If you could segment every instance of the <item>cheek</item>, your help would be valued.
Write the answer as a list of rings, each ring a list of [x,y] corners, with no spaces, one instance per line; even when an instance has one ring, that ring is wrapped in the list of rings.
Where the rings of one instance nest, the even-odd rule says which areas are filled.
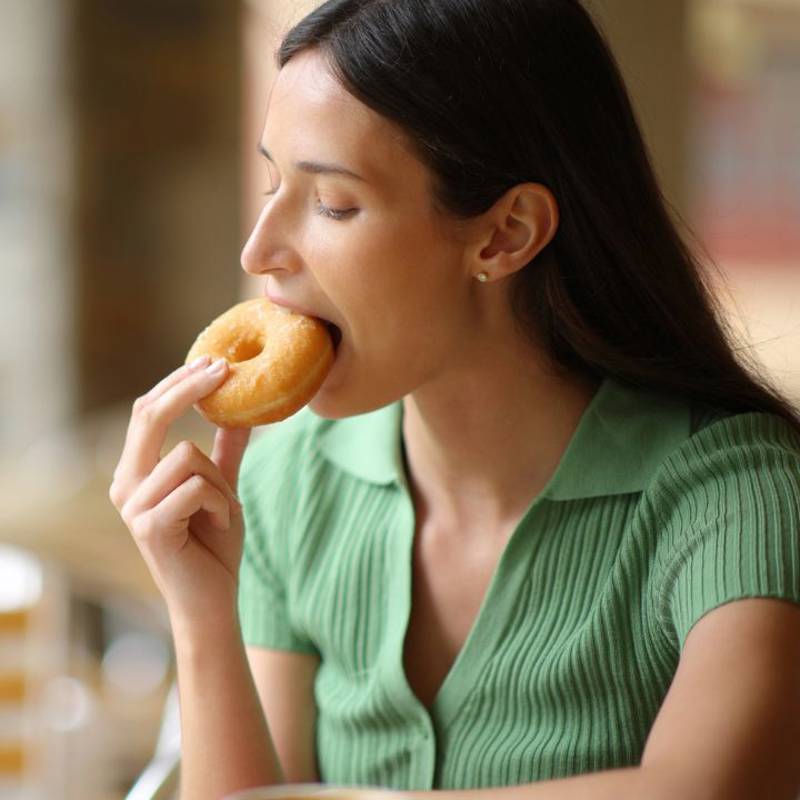
[[[352,334],[364,344],[373,335],[392,340],[399,336],[415,336],[416,331],[431,330],[440,320],[442,311],[451,305],[453,288],[457,284],[456,255],[451,244],[431,228],[430,220],[412,214],[376,215],[371,219],[342,224],[343,230],[333,229],[327,236],[317,239],[308,250],[308,263],[313,266],[320,289],[338,313],[343,324],[352,328]]]

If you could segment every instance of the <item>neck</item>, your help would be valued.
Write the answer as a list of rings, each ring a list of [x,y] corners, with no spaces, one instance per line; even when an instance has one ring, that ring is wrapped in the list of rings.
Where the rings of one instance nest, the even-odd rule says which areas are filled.
[[[456,531],[500,531],[515,523],[551,478],[600,382],[555,376],[538,365],[529,345],[514,340],[506,347],[498,347],[496,339],[490,349],[472,345],[469,362],[448,372],[404,399],[403,431],[409,475],[418,514],[440,527]]]

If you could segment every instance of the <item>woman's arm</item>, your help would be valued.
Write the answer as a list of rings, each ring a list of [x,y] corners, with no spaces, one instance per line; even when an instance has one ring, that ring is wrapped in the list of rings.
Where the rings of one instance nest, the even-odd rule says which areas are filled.
[[[224,361],[222,370],[208,369],[206,358],[172,372],[134,402],[123,448],[108,495],[130,532],[166,602],[175,645],[182,733],[181,796],[187,800],[216,800],[239,789],[283,781],[282,773],[247,662],[238,619],[237,574],[242,558],[244,533],[243,510],[233,491],[252,429],[217,429],[210,458],[193,443],[185,440],[160,457],[169,428],[181,415],[220,385],[228,373]]]
[[[386,795],[416,800],[434,796],[440,800],[665,800],[796,800],[800,794],[800,607],[781,600],[751,599],[733,602],[713,610],[698,621],[687,637],[676,676],[650,733],[640,766],[502,789],[463,791],[391,793]]]
[[[284,782],[284,776],[268,727],[250,669],[236,616],[233,612],[227,625],[219,622],[198,629],[196,625],[173,622],[180,704],[182,741],[182,761],[180,787],[180,800],[216,800],[239,789]]]
[[[314,693],[314,682],[320,661],[318,656],[306,653],[285,651],[252,646],[248,646],[246,650],[251,672],[283,771],[285,780],[290,783],[315,783],[319,781],[315,742],[316,707]]]

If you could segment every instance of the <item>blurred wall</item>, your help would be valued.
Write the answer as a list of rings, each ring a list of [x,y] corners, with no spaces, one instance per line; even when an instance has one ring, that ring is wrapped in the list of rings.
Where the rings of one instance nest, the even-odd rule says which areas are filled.
[[[689,24],[690,0],[661,0],[657,2],[643,2],[639,0],[587,0],[586,5],[593,13],[606,33],[619,63],[653,159],[654,166],[666,198],[683,217],[688,213],[689,201],[688,160],[690,99],[692,75],[687,32]]]
[[[77,157],[76,180],[76,339],[79,381],[77,405],[81,414],[139,395],[180,364],[196,335],[216,316],[237,300],[240,238],[240,184],[239,180],[241,59],[239,5],[215,0],[114,0],[73,0],[73,72]]]
[[[800,270],[800,2],[766,2],[762,0],[695,0],[690,39],[695,75],[692,96],[692,186],[693,216],[713,257],[740,271]]]
[[[0,7],[0,253],[0,451],[19,448],[42,433],[56,421],[62,421],[73,415],[77,403],[74,364],[75,343],[72,328],[74,249],[70,223],[73,171],[73,120],[69,95],[69,81],[63,65],[68,53],[69,10],[66,4],[49,0],[3,0]]]

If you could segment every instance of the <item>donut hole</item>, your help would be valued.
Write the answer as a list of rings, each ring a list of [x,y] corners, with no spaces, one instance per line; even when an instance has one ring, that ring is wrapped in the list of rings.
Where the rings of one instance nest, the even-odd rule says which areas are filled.
[[[248,361],[258,357],[262,352],[264,348],[264,343],[262,339],[256,338],[239,339],[232,348],[230,359],[232,362],[237,363]]]

